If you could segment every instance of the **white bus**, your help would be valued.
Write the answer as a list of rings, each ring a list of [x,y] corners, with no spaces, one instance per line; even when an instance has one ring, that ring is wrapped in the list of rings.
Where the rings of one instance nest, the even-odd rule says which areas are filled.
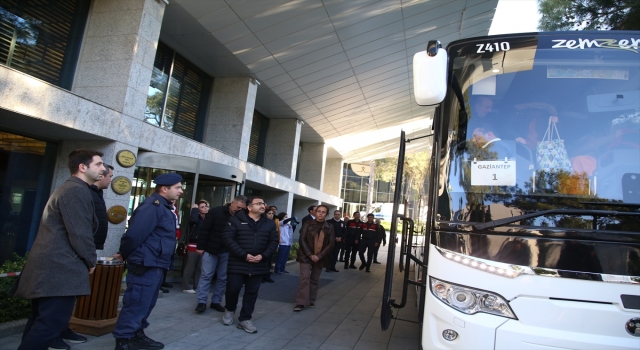
[[[405,284],[421,286],[422,348],[435,349],[640,349],[640,31],[581,32],[577,31],[493,36],[458,40],[443,49],[436,40],[428,43],[427,50],[414,56],[414,94],[419,105],[435,106],[433,144],[424,257],[415,257],[423,276]],[[390,279],[387,275],[382,322],[384,329],[393,307],[404,306],[390,299]],[[409,245],[402,253],[411,253]],[[394,257],[388,258],[392,269]]]

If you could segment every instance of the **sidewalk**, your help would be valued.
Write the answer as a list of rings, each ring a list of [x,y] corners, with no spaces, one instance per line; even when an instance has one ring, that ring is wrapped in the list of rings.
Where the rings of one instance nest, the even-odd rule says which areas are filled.
[[[392,320],[389,330],[381,332],[380,319],[381,302],[384,282],[384,265],[373,264],[371,273],[352,269],[344,271],[339,262],[338,273],[322,273],[316,308],[293,313],[293,301],[287,301],[294,297],[297,284],[297,264],[289,264],[290,275],[272,276],[276,283],[262,285],[253,318],[254,323],[258,329],[258,334],[249,334],[235,327],[241,303],[232,326],[221,325],[222,313],[209,309],[200,315],[195,313],[196,300],[194,295],[182,293],[177,284],[159,300],[149,319],[151,325],[146,331],[147,335],[156,340],[165,343],[165,349],[221,349],[225,350],[244,349],[314,349],[329,350],[366,349],[407,350],[420,349],[420,328],[418,324],[404,320],[417,320],[414,289],[409,290],[407,306],[403,309],[393,311],[398,320]],[[72,349],[112,350],[115,342],[111,334],[100,337],[89,337],[88,343],[72,345]],[[15,350],[19,344],[21,334],[0,339],[0,350]],[[396,261],[394,291],[395,300],[400,300],[402,274],[398,273]],[[378,260],[386,262],[387,247],[381,247]]]

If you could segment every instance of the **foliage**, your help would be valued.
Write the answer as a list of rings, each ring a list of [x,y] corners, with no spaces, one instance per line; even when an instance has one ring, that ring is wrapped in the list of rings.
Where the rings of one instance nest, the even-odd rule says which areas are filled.
[[[539,29],[546,31],[575,30],[636,30],[640,29],[640,0],[539,0],[539,10],[542,16],[539,22]]]
[[[295,242],[297,243],[293,243],[290,249],[289,256],[289,260],[295,260],[297,256],[297,251],[298,251],[300,247],[299,243]]]
[[[16,281],[17,277],[4,277],[0,279],[0,323],[21,319],[28,317],[31,311],[31,303],[27,300],[10,297],[8,293]],[[14,256],[12,260],[7,260],[0,268],[0,273],[18,272],[22,271],[28,257],[21,257],[14,253]]]

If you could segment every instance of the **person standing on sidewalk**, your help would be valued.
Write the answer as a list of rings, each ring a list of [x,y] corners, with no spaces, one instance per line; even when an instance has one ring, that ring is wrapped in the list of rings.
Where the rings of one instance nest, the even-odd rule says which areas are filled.
[[[343,241],[346,235],[346,227],[345,223],[341,219],[341,212],[335,209],[333,218],[327,221],[332,225],[334,229],[335,237],[335,242],[334,247],[331,253],[331,258],[329,266],[328,265],[325,272],[340,272],[336,269],[336,265],[338,258],[339,253],[343,246]]]
[[[374,249],[373,262],[375,264],[381,264],[377,259],[378,253],[379,247],[380,249],[381,244],[385,246],[386,246],[386,230],[381,224],[381,220],[376,218],[375,222],[378,228],[378,235],[376,240],[377,244]]]
[[[197,289],[197,298],[198,302],[195,312],[200,313],[205,312],[212,279],[217,271],[217,277],[210,307],[219,312],[225,312],[224,308],[221,304],[225,291],[227,283],[227,267],[229,254],[227,249],[224,244],[223,233],[230,219],[239,212],[246,207],[246,196],[237,196],[231,203],[213,208],[207,213],[198,233],[197,253],[202,255],[202,265],[200,278]]]
[[[110,165],[104,164],[105,170],[100,174],[100,179],[90,186],[92,197],[94,203],[96,216],[99,224],[98,229],[94,235],[94,242],[97,250],[103,250],[105,241],[106,241],[108,230],[108,221],[107,210],[103,195],[103,191],[108,188],[112,180],[114,167]]]
[[[280,223],[280,240],[276,262],[276,264],[274,268],[274,272],[276,275],[280,275],[284,273],[289,273],[285,268],[288,260],[291,246],[293,238],[293,229],[291,225],[291,219],[289,219],[287,213],[282,212],[277,215]]]
[[[188,241],[187,246],[187,252],[185,257],[183,274],[182,279],[182,292],[190,294],[196,294],[197,283],[199,283],[201,267],[201,256],[197,251],[197,240],[198,232],[209,210],[209,203],[205,200],[200,200],[192,206],[190,214],[189,228],[187,234],[186,240]]]
[[[253,197],[247,201],[247,211],[241,211],[229,219],[228,225],[225,229],[223,235],[225,245],[229,251],[229,258],[227,274],[227,287],[225,295],[225,313],[222,320],[223,324],[228,326],[233,324],[233,317],[237,307],[240,290],[244,287],[245,291],[243,296],[242,307],[238,319],[239,323],[237,327],[249,333],[256,333],[257,329],[251,320],[263,276],[269,272],[267,261],[274,253],[277,247],[279,238],[277,229],[274,221],[269,219],[264,215],[265,209],[264,199],[260,197]]]
[[[318,290],[318,283],[323,268],[330,265],[331,253],[334,247],[335,239],[334,226],[325,221],[329,208],[323,204],[316,207],[315,220],[308,221],[301,227],[299,240],[300,248],[297,254],[297,260],[300,264],[300,277],[296,297],[296,304],[293,311],[299,312],[306,307],[314,308]]]
[[[345,255],[344,259],[345,263],[344,268],[345,270],[351,268],[356,269],[355,263],[356,255],[358,252],[358,246],[360,237],[362,233],[362,226],[363,224],[360,220],[360,212],[354,212],[353,219],[348,221],[346,225],[347,229],[345,243]]]
[[[94,235],[98,227],[90,186],[100,179],[101,173],[105,170],[102,160],[102,153],[94,150],[74,150],[69,154],[68,165],[71,175],[49,198],[45,207],[37,234],[24,268],[16,283],[9,294],[15,297],[31,300],[32,310],[24,330],[19,350],[43,350],[53,346],[57,348],[69,348],[62,339],[77,342],[86,342],[86,338],[78,335],[68,329],[77,296],[91,294],[89,275],[94,272],[97,258],[94,240]]]
[[[279,228],[280,223],[278,219],[276,217],[276,211],[271,208],[276,208],[275,206],[271,206],[265,210],[265,214],[267,218],[274,221],[276,225],[276,228],[278,232],[278,237],[280,237],[280,226]],[[273,255],[267,259],[267,263],[269,267],[269,270],[267,274],[263,275],[263,278],[262,283],[275,283],[275,280],[272,279],[270,270],[272,265]]]
[[[116,341],[115,350],[144,349],[162,349],[165,345],[148,337],[143,330],[149,326],[148,318],[156,303],[165,271],[169,269],[175,248],[176,226],[177,219],[172,202],[182,195],[182,177],[176,173],[167,173],[155,177],[155,192],[136,208],[129,222],[129,227],[121,239],[119,252],[114,257],[121,261],[126,260],[128,272],[126,278],[127,286],[123,298],[123,305],[112,333]]]
[[[380,244],[377,243],[378,233],[378,227],[374,221],[374,214],[370,212],[367,216],[367,222],[362,225],[362,232],[361,239],[359,243],[359,256],[362,263],[358,270],[364,270],[366,267],[366,272],[370,272],[370,268],[373,260],[373,256],[375,248]],[[366,259],[364,254],[366,250],[367,254]]]

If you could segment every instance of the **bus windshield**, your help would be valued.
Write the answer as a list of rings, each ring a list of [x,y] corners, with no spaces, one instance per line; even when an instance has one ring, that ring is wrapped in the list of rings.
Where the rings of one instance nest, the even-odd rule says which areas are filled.
[[[576,32],[512,37],[489,37],[457,43],[448,48],[451,86],[443,105],[439,175],[440,179],[437,206],[438,220],[470,223],[487,222],[544,210],[569,209],[624,211],[638,211],[640,201],[640,37],[628,32]],[[540,216],[512,224],[518,225],[636,231],[640,229],[638,216],[605,217],[574,215]]]

